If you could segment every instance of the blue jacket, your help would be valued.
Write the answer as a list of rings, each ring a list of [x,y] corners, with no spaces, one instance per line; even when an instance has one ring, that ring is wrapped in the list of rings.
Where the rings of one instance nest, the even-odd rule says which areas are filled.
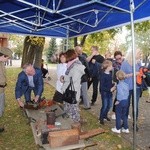
[[[23,71],[19,73],[17,83],[16,82],[15,95],[16,99],[20,98],[28,89],[29,87],[29,83],[28,78],[25,72]],[[41,69],[35,68],[35,75],[33,77],[33,81],[35,86],[34,88],[38,91],[37,94],[37,95],[41,96],[43,91],[43,81]]]

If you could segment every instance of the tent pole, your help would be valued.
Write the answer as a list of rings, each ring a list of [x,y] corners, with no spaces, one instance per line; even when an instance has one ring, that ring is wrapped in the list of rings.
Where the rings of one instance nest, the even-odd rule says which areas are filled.
[[[69,46],[69,27],[67,25],[67,39],[66,46],[66,50],[68,50]]]
[[[133,71],[133,79],[134,83],[133,81],[134,85],[133,88],[134,92],[133,90],[134,96],[134,101],[133,106],[134,104],[134,108],[133,112],[134,110],[133,123],[133,150],[137,149],[136,148],[136,123],[137,125],[136,120],[137,122],[136,117],[137,112],[136,107],[137,104],[135,103],[137,103],[136,98],[136,61],[135,59],[136,55],[135,42],[134,27],[134,1],[132,0],[130,0],[130,12],[131,22],[131,26],[132,42],[132,55]]]

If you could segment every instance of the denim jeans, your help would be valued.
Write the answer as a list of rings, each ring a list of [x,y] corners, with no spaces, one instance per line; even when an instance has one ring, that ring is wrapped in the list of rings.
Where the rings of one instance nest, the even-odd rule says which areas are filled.
[[[101,91],[102,106],[101,109],[100,116],[100,120],[104,120],[102,119],[107,118],[107,115],[109,111],[112,106],[112,93],[110,92]]]
[[[94,104],[96,102],[98,93],[98,89],[99,79],[97,77],[93,77],[91,81],[88,82],[88,89],[93,82],[93,89],[92,100],[91,100]]]
[[[129,114],[129,110],[131,98],[132,96],[132,115],[134,116],[134,94],[133,90],[129,90],[128,104],[127,111],[126,115],[128,116]],[[141,90],[143,90],[139,87],[137,88],[136,89],[136,119],[138,119],[138,111],[139,99],[141,94]],[[133,118],[134,118],[135,117],[133,117]]]
[[[120,104],[117,104],[115,108],[116,118],[116,126],[117,130],[121,129],[122,126],[121,121],[122,119],[123,121],[123,125],[124,129],[128,129],[128,117],[126,115],[127,110],[128,106],[128,100],[126,99],[127,100],[122,100],[118,103]]]

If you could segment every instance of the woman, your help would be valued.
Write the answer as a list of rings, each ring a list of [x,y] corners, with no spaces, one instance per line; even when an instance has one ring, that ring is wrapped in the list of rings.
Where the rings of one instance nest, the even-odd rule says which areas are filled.
[[[72,49],[71,49],[66,52],[67,68],[67,70],[65,74],[63,82],[64,82],[64,83],[62,87],[62,92],[64,93],[70,83],[70,78],[72,77],[74,87],[76,92],[77,92],[76,96],[77,104],[72,104],[65,102],[64,103],[64,110],[70,117],[75,122],[80,122],[79,105],[80,92],[81,86],[81,78],[83,74],[85,74],[84,70],[85,68],[79,60],[77,55],[75,51]]]
[[[56,71],[57,75],[56,88],[56,89],[55,93],[53,97],[53,100],[60,103],[63,103],[62,95],[63,96],[61,89],[63,84],[62,79],[63,78],[64,78],[65,73],[67,69],[66,56],[64,52],[63,54],[63,52],[59,54],[59,64],[57,66],[57,73]]]
[[[130,102],[131,96],[132,98],[132,114],[134,117],[134,99],[133,95],[134,97],[133,86],[133,71],[132,56],[131,52],[129,52],[126,57],[121,66],[121,70],[125,72],[126,73],[126,77],[125,81],[129,86],[129,90],[128,105],[127,111],[126,115],[128,116],[129,112]],[[137,85],[136,88],[136,113],[137,111],[136,116],[136,121],[138,118],[138,106],[139,100],[141,93],[141,86]],[[140,61],[141,55],[141,53],[137,48],[136,53],[136,59],[135,57],[136,63],[136,76],[139,72],[139,68],[141,67]],[[138,132],[138,128],[136,124],[136,129]]]

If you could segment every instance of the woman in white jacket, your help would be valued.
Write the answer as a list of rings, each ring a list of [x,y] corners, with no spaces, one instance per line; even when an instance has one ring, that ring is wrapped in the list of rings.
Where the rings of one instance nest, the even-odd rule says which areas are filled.
[[[77,104],[72,104],[65,102],[64,103],[64,110],[70,117],[71,118],[72,118],[74,122],[80,122],[79,104],[80,95],[81,83],[81,78],[84,73],[85,75],[84,68],[85,70],[85,66],[80,62],[76,53],[73,49],[71,49],[66,52],[67,68],[67,70],[65,74],[63,82],[64,82],[63,86],[62,87],[62,92],[64,93],[68,86],[70,82],[70,78],[72,77],[73,84],[76,92],[77,92],[76,96]]]
[[[64,54],[63,52],[59,54],[59,64],[57,66],[57,72],[56,70],[57,75],[56,88],[55,95],[54,93],[53,100],[60,103],[64,103],[63,102],[62,95],[63,97],[61,89],[63,84],[62,80],[61,82],[62,78],[64,78],[66,70],[67,70],[67,66],[65,52]]]

